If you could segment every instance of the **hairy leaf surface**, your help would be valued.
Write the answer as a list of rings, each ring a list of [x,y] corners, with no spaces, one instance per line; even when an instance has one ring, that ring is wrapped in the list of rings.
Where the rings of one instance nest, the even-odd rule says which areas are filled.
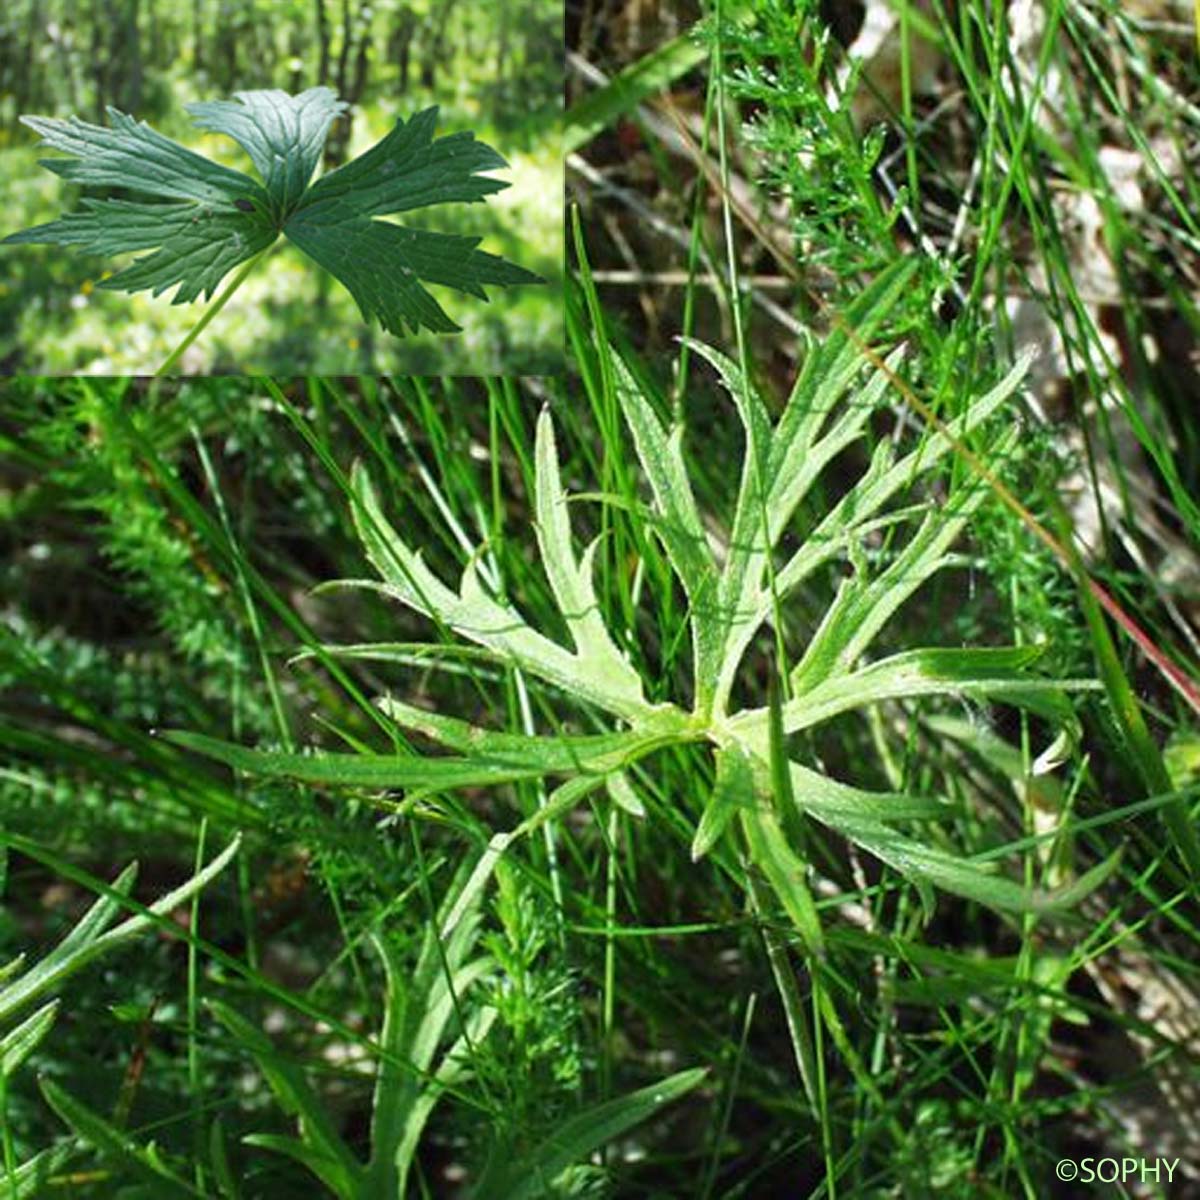
[[[807,529],[795,518],[823,469],[869,430],[901,363],[901,349],[870,351],[862,339],[886,326],[887,311],[913,278],[903,265],[880,275],[853,313],[857,333],[841,328],[811,351],[781,415],[774,417],[735,361],[694,341],[688,344],[718,372],[736,405],[745,435],[732,518],[724,535],[719,515],[700,512],[684,452],[683,426],[663,421],[656,399],[619,353],[611,353],[613,399],[625,422],[647,494],[646,516],[686,597],[694,682],[689,700],[651,702],[627,647],[639,633],[636,623],[617,642],[591,578],[593,546],[577,558],[551,415],[539,415],[533,465],[535,534],[548,587],[572,647],[527,620],[488,564],[490,551],[455,530],[466,564],[457,589],[444,581],[387,515],[385,504],[361,466],[350,477],[354,519],[365,553],[380,578],[325,585],[374,589],[486,651],[487,655],[587,709],[589,721],[617,721],[614,733],[561,737],[487,730],[386,697],[379,704],[398,723],[449,747],[453,756],[266,755],[189,734],[174,740],[248,771],[320,782],[408,788],[412,793],[567,776],[534,812],[512,830],[495,833],[475,870],[482,881],[509,847],[605,786],[614,805],[640,815],[645,807],[621,772],[664,749],[707,740],[715,751],[715,784],[691,836],[691,856],[702,859],[731,829],[811,952],[819,953],[823,932],[806,880],[809,818],[872,854],[912,882],[928,910],[936,888],[1003,909],[1039,911],[1072,903],[1112,867],[1107,862],[1062,891],[1041,892],[996,873],[993,863],[952,854],[932,826],[960,813],[947,798],[905,790],[875,791],[833,777],[788,737],[857,709],[933,696],[1018,705],[1050,722],[1057,747],[1079,727],[1067,693],[1090,682],[1053,680],[1032,671],[1038,647],[929,647],[878,657],[877,642],[903,606],[938,570],[961,563],[951,549],[988,493],[982,478],[951,479],[944,495],[900,508],[893,500],[981,429],[1022,384],[1027,358],[903,454],[882,439],[862,474]],[[791,685],[768,709],[731,707],[752,640],[771,621],[780,645],[779,678]],[[806,640],[790,654],[792,596],[817,568],[837,557],[852,567]],[[1012,426],[987,448],[989,462],[1003,462],[1017,434]]]

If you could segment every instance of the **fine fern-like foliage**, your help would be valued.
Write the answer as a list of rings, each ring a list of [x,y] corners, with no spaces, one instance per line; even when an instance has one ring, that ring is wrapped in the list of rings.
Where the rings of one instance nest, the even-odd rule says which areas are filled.
[[[424,284],[443,285],[486,301],[485,285],[504,286],[545,282],[532,272],[479,249],[480,238],[408,228],[378,218],[449,203],[481,201],[511,185],[484,173],[508,166],[502,156],[466,131],[434,139],[438,108],[428,108],[403,121],[366,153],[310,184],[331,124],[347,107],[330,88],[317,87],[294,96],[278,90],[239,91],[233,100],[189,104],[188,111],[200,128],[232,137],[250,156],[259,180],[196,155],[130,116],[109,108],[110,127],[29,115],[20,119],[43,138],[41,144],[68,157],[41,160],[43,165],[67,181],[93,187],[128,189],[149,199],[86,198],[80,211],[7,237],[4,242],[78,245],[98,255],[151,250],[100,284],[130,292],[149,289],[157,296],[175,286],[175,304],[211,296],[228,272],[266,251],[283,235],[351,291],[363,315],[397,337],[424,328],[440,334],[460,331]]]
[[[1066,731],[1074,722],[1066,691],[1089,683],[1055,681],[1032,671],[1038,647],[922,648],[868,660],[880,633],[926,579],[957,562],[949,550],[985,497],[986,483],[973,477],[957,485],[942,504],[898,508],[891,502],[915,480],[930,474],[963,439],[979,434],[1017,392],[1027,367],[1026,359],[908,453],[880,441],[866,470],[824,514],[800,545],[781,557],[783,537],[825,466],[862,435],[895,378],[900,351],[883,361],[861,349],[912,281],[907,264],[878,277],[844,325],[811,351],[777,421],[735,363],[700,343],[692,347],[716,368],[734,401],[746,436],[738,492],[727,545],[713,549],[692,490],[680,429],[668,429],[618,354],[610,349],[616,396],[652,497],[652,526],[687,597],[694,675],[691,706],[647,701],[643,682],[606,627],[591,576],[596,544],[576,553],[551,416],[544,410],[537,424],[535,488],[536,534],[548,582],[571,639],[569,647],[531,626],[512,603],[490,592],[471,558],[456,588],[440,579],[390,521],[365,468],[357,468],[351,480],[359,537],[379,578],[330,585],[374,589],[589,709],[607,714],[614,731],[583,736],[541,737],[488,730],[390,698],[380,702],[392,719],[448,748],[447,756],[263,753],[180,732],[174,740],[248,771],[327,784],[403,789],[409,802],[449,789],[564,777],[544,808],[512,831],[497,834],[478,869],[485,874],[510,844],[601,787],[633,813],[641,810],[625,772],[666,746],[702,742],[713,747],[716,785],[694,833],[694,859],[740,827],[745,847],[814,954],[822,952],[821,928],[805,884],[807,867],[788,831],[811,817],[910,879],[930,910],[937,887],[1003,910],[1039,910],[1072,903],[1112,867],[1107,862],[1055,893],[1024,887],[988,865],[950,852],[918,830],[946,817],[952,808],[937,797],[867,791],[786,756],[786,737],[843,713],[885,701],[941,695],[1017,704]],[[784,697],[766,708],[738,709],[730,701],[748,647],[815,570],[841,558],[854,567],[787,677]],[[888,528],[893,543],[915,522],[907,541],[875,571],[861,550],[871,535]],[[1015,435],[1011,427],[995,436],[991,457],[1001,458]]]

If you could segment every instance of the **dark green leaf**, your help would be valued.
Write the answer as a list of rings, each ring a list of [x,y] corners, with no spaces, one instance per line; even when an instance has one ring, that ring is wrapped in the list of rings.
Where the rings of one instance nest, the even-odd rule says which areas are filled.
[[[331,122],[348,108],[329,87],[315,87],[295,96],[276,89],[234,92],[235,100],[193,103],[186,106],[198,127],[231,136],[248,153],[265,185],[277,220],[289,213],[305,191],[319,160]]]
[[[386,330],[402,337],[406,325],[414,331],[423,326],[439,333],[458,329],[422,285],[421,281],[451,287],[486,300],[485,284],[504,286],[542,281],[533,273],[477,249],[480,239],[405,228],[371,219],[443,203],[478,201],[510,185],[478,172],[507,167],[503,158],[468,132],[433,139],[438,111],[436,106],[418,113],[406,124],[401,121],[384,140],[357,159],[330,173],[311,187],[284,228],[285,235],[351,290],[366,320],[376,318]]]
[[[111,127],[97,126],[73,117],[66,120],[22,115],[21,122],[42,136],[40,146],[60,151],[69,158],[41,160],[41,164],[71,183],[89,186],[126,188],[162,199],[191,201],[200,204],[231,206],[237,198],[266,198],[265,190],[248,176],[215,163],[183,147],[130,116],[109,107]]]
[[[480,201],[510,184],[479,173],[508,165],[496,152],[465,131],[435,140],[436,106],[401,122],[373,149],[309,186],[331,123],[346,107],[329,88],[314,88],[295,96],[276,90],[237,92],[234,100],[191,104],[188,110],[201,128],[231,136],[248,152],[263,183],[197,155],[115,109],[109,109],[111,129],[73,119],[21,118],[43,137],[42,144],[69,157],[43,160],[43,165],[74,184],[120,188],[167,203],[89,198],[80,211],[8,237],[5,242],[78,245],[97,255],[153,250],[101,285],[128,291],[152,289],[155,296],[178,284],[173,304],[211,296],[229,270],[270,247],[281,232],[350,290],[364,316],[400,337],[407,330],[457,331],[456,325],[422,284],[437,284],[486,300],[485,287],[542,282],[537,275],[477,248],[481,238],[406,228],[374,218],[443,203]]]
[[[407,123],[400,121],[382,141],[355,159],[327,174],[308,190],[297,210],[315,222],[332,225],[349,218],[395,214],[442,203],[479,201],[510,186],[507,182],[479,174],[483,171],[506,168],[508,164],[494,149],[476,140],[470,131],[433,139],[439,109],[435,105],[414,115]]]
[[[104,255],[152,249],[156,250],[103,282],[102,287],[131,291],[151,288],[156,296],[176,284],[181,285],[172,303],[188,302],[201,295],[210,296],[228,270],[273,243],[278,233],[264,217],[268,194],[251,178],[199,156],[117,110],[110,108],[111,129],[74,118],[67,120],[22,116],[22,122],[43,136],[40,144],[73,157],[41,160],[42,164],[68,181],[83,185],[126,188],[173,203],[85,199],[82,210],[48,223],[10,235],[4,242],[80,245],[90,252]],[[239,211],[238,200],[250,200],[253,212]]]
[[[246,214],[224,205],[219,208],[188,203],[150,204],[120,200],[84,199],[81,211],[67,214],[55,221],[13,235],[5,241],[79,245],[91,253],[108,255],[141,250],[154,250],[100,283],[101,287],[132,292],[151,288],[155,297],[179,283],[171,303],[183,303],[211,296],[229,270],[273,244],[278,232],[257,212]]]
[[[353,214],[348,207],[340,209],[305,209],[293,216],[284,229],[288,238],[345,286],[354,297],[365,320],[376,319],[385,330],[397,336],[424,327],[434,332],[451,333],[459,329],[423,285],[422,281],[450,287],[486,300],[485,284],[500,286],[542,282],[539,276],[477,248],[480,238],[415,230]]]

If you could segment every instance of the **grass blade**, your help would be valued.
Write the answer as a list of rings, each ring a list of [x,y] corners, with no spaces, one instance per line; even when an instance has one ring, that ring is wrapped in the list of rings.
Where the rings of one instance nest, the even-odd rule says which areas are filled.
[[[590,1107],[565,1121],[533,1151],[516,1162],[502,1165],[491,1163],[472,1194],[477,1200],[503,1196],[508,1200],[533,1200],[544,1195],[561,1172],[573,1164],[584,1161],[595,1151],[648,1119],[664,1107],[696,1088],[706,1078],[706,1068],[696,1068],[677,1073],[651,1085]]]

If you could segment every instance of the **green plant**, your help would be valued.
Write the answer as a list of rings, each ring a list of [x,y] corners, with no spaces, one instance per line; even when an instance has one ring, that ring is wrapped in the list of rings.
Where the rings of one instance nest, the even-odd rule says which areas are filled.
[[[544,805],[510,831],[495,834],[475,871],[483,879],[509,846],[603,788],[629,814],[643,815],[631,777],[655,752],[705,742],[714,752],[716,783],[694,830],[691,855],[697,860],[737,829],[749,863],[752,900],[762,909],[766,883],[798,932],[811,963],[824,958],[824,936],[808,886],[804,824],[813,819],[869,852],[915,885],[928,912],[937,887],[999,909],[1037,911],[1073,903],[1111,870],[1112,859],[1052,893],[1007,879],[989,862],[954,854],[936,830],[953,807],[932,796],[874,792],[845,783],[789,755],[787,738],[843,713],[888,701],[943,695],[1020,705],[1069,736],[1075,721],[1065,691],[1094,685],[1039,676],[1030,669],[1040,652],[1038,646],[916,649],[866,662],[867,653],[898,610],[931,575],[958,562],[949,549],[988,492],[980,479],[958,480],[941,506],[888,507],[892,499],[995,415],[1021,384],[1025,361],[913,450],[899,455],[889,439],[879,442],[868,467],[780,562],[777,549],[824,467],[863,436],[901,366],[899,350],[882,360],[862,350],[911,281],[913,266],[906,263],[883,274],[847,313],[847,321],[810,353],[777,423],[733,362],[697,342],[691,348],[714,364],[734,400],[746,435],[739,490],[727,545],[714,552],[693,496],[679,430],[669,432],[621,358],[604,346],[599,353],[655,502],[647,519],[686,595],[692,654],[691,705],[647,701],[642,679],[608,630],[592,581],[598,542],[576,556],[550,414],[538,419],[535,455],[535,529],[540,555],[571,649],[534,628],[480,577],[481,546],[471,554],[458,589],[446,586],[389,522],[366,470],[357,467],[350,481],[360,539],[381,581],[353,580],[325,586],[369,589],[402,603],[618,727],[607,733],[540,736],[493,731],[386,696],[379,705],[397,723],[451,749],[449,755],[287,754],[251,750],[192,733],[174,732],[171,739],[247,772],[320,784],[405,791],[404,812],[443,791],[565,776]],[[786,657],[783,604],[821,565],[846,558],[853,569],[793,666]],[[753,639],[773,624],[779,692],[766,708],[737,708],[733,701],[740,666]],[[797,1053],[812,1096],[813,1062],[793,997],[784,996],[797,1029]],[[998,461],[1012,441],[1012,429],[999,434],[988,454]],[[891,547],[902,527],[917,524],[900,548]]]
[[[679,1072],[648,1086],[590,1107],[563,1121],[532,1150],[523,1155],[512,1156],[509,1146],[502,1143],[493,1150],[481,1176],[471,1193],[472,1200],[488,1200],[502,1195],[512,1200],[536,1200],[568,1194],[555,1190],[554,1184],[570,1167],[587,1161],[589,1155],[699,1085],[705,1077],[705,1069],[695,1068]]]
[[[473,955],[478,935],[478,919],[473,910],[440,945],[434,923],[426,924],[416,967],[409,969],[382,930],[369,937],[385,968],[384,1018],[378,1044],[379,1056],[372,1110],[370,1160],[363,1165],[338,1134],[320,1096],[309,1085],[302,1070],[284,1059],[268,1038],[227,1004],[212,1002],[212,1012],[243,1047],[253,1054],[281,1107],[298,1118],[299,1138],[251,1133],[246,1143],[287,1155],[301,1163],[342,1200],[403,1197],[422,1130],[440,1096],[470,1074],[472,1054],[487,1035],[497,1013],[485,1005],[463,1017],[468,991],[492,966],[487,955]],[[464,892],[462,872],[450,900],[475,909],[480,892],[476,885],[473,896]],[[435,1062],[450,1027],[460,1024],[454,1040]]]
[[[383,582],[354,580],[324,586],[368,588],[403,603],[587,707],[603,711],[625,727],[613,733],[545,738],[487,731],[388,697],[379,703],[395,721],[458,752],[457,756],[264,754],[186,732],[171,732],[171,740],[255,773],[333,784],[407,789],[411,801],[439,790],[559,775],[572,776],[538,824],[668,745],[706,741],[717,755],[718,786],[696,833],[692,855],[703,857],[740,808],[750,829],[779,844],[768,810],[748,799],[772,795],[769,709],[731,710],[731,696],[746,649],[787,597],[819,567],[843,555],[855,568],[787,678],[780,714],[784,737],[858,707],[905,697],[952,694],[1017,703],[1063,725],[1072,719],[1063,691],[1081,685],[1032,674],[1038,647],[920,649],[858,665],[894,613],[936,571],[956,564],[948,550],[987,492],[978,481],[961,482],[939,510],[924,505],[887,512],[886,503],[1000,409],[1019,385],[1027,364],[1020,362],[1004,379],[910,453],[897,457],[890,442],[881,442],[866,473],[836,502],[782,565],[773,556],[791,520],[824,466],[861,437],[901,361],[895,352],[846,400],[865,363],[859,346],[909,280],[909,267],[881,276],[855,307],[859,330],[837,332],[811,354],[774,428],[764,405],[732,362],[699,342],[690,347],[716,365],[737,405],[747,436],[739,494],[723,566],[709,544],[691,489],[679,435],[668,432],[619,356],[611,354],[616,394],[655,501],[651,523],[688,598],[695,694],[690,708],[645,700],[641,678],[606,629],[591,578],[597,543],[575,556],[549,412],[539,417],[536,456],[536,535],[546,573],[575,648],[571,650],[528,625],[512,605],[489,594],[472,559],[457,590],[445,586],[389,523],[365,469],[353,474],[356,521],[366,552]],[[922,886],[930,884],[1006,909],[1047,903],[990,871],[893,831],[895,823],[934,820],[945,813],[937,799],[873,793],[854,788],[790,760],[787,771],[797,810],[845,834]],[[919,527],[882,572],[869,572],[864,542],[919,515]],[[505,845],[530,830],[524,827],[502,837]]]
[[[467,131],[434,140],[438,108],[421,110],[360,157],[310,183],[331,123],[346,107],[329,88],[318,87],[293,96],[278,90],[239,91],[233,100],[189,104],[188,110],[201,128],[233,137],[251,158],[262,182],[195,154],[125,114],[110,108],[111,129],[81,121],[25,116],[20,119],[43,137],[42,145],[70,156],[42,163],[67,181],[92,186],[127,188],[154,199],[153,203],[112,198],[83,200],[83,210],[7,237],[4,242],[79,245],[100,254],[154,250],[103,282],[102,287],[159,294],[178,284],[173,304],[211,296],[230,269],[244,266],[159,371],[165,373],[212,319],[282,234],[350,290],[365,318],[402,337],[406,328],[452,334],[458,328],[422,283],[449,287],[486,300],[484,285],[508,286],[543,281],[533,273],[477,248],[480,239],[403,227],[375,218],[453,202],[478,202],[510,185],[480,173],[507,166],[502,157]]]
[[[212,1001],[211,1010],[241,1046],[253,1054],[281,1107],[298,1120],[298,1138],[262,1133],[247,1134],[244,1142],[294,1158],[342,1200],[396,1200],[408,1195],[408,1180],[426,1123],[442,1095],[459,1088],[472,1074],[474,1061],[498,1016],[494,1006],[475,1003],[468,993],[496,967],[488,954],[475,954],[479,931],[478,905],[486,878],[479,871],[459,870],[437,917],[424,926],[417,962],[409,969],[385,933],[375,930],[369,938],[384,967],[384,1016],[377,1046],[379,1060],[373,1093],[369,1161],[362,1163],[339,1134],[323,1100],[306,1079],[303,1069],[282,1055],[269,1038],[227,1004]],[[556,1178],[593,1151],[699,1084],[706,1072],[691,1069],[567,1117],[530,1150],[518,1155],[503,1138],[495,1138],[473,1195],[482,1200],[495,1196],[534,1198],[545,1194]]]
[[[130,864],[53,949],[33,965],[25,968],[23,954],[0,967],[0,1125],[4,1130],[4,1181],[6,1194],[15,1198],[44,1194],[47,1176],[63,1162],[69,1150],[60,1146],[42,1150],[20,1164],[16,1162],[4,1114],[8,1080],[50,1032],[62,1001],[57,998],[46,1000],[29,1015],[18,1021],[19,1014],[44,997],[59,991],[69,978],[99,957],[133,940],[191,899],[228,865],[238,851],[240,838],[235,838],[219,855],[180,886],[114,927],[113,923],[123,907],[129,906],[129,896],[137,876],[137,863]],[[51,1081],[42,1081],[45,1098],[79,1136],[103,1150],[112,1137],[105,1123]],[[151,1147],[133,1155],[142,1171],[161,1184],[164,1170]],[[20,850],[32,848],[23,838],[8,834],[3,842]]]

